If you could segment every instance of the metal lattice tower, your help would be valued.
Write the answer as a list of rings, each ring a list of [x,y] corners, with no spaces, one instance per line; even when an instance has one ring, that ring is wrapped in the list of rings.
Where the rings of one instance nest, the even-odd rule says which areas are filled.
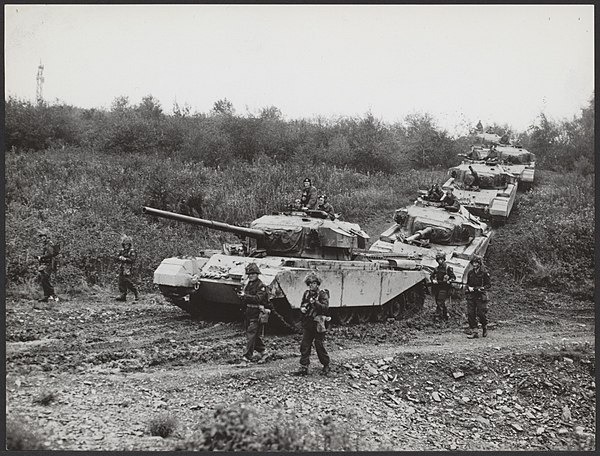
[[[38,104],[42,104],[43,102],[43,98],[42,89],[44,80],[43,73],[44,67],[40,60],[40,64],[38,67],[37,77],[36,80],[37,80],[36,99]]]

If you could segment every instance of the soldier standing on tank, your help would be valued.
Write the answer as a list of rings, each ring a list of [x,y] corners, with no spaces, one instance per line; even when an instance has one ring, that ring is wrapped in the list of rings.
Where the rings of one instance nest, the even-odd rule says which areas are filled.
[[[470,261],[472,268],[467,275],[466,290],[465,297],[466,295],[468,321],[469,325],[468,338],[478,338],[478,319],[482,326],[482,337],[487,337],[487,324],[488,300],[487,291],[491,286],[490,276],[487,271],[483,268],[482,259],[476,255]]]
[[[44,297],[38,300],[39,302],[58,301],[59,299],[55,295],[55,291],[52,282],[52,274],[56,269],[56,257],[59,253],[57,245],[51,240],[49,230],[44,228],[38,231],[38,236],[42,244],[42,251],[41,255],[37,257],[39,263],[38,270],[38,279],[41,284],[44,296]]]
[[[139,294],[137,289],[133,282],[133,276],[134,264],[138,255],[132,247],[132,241],[131,236],[123,235],[121,240],[122,248],[118,253],[119,271],[118,286],[121,294],[115,300],[125,302],[128,289],[134,293],[134,300],[138,302]]]
[[[450,294],[451,290],[450,282],[456,280],[456,277],[451,266],[447,265],[446,260],[446,255],[442,252],[438,252],[436,255],[436,260],[438,265],[430,275],[430,279],[432,283],[432,293],[434,296],[436,304],[436,316],[437,316],[446,321],[449,319],[449,314],[446,305],[446,300]]]
[[[303,189],[301,197],[301,205],[302,209],[306,209],[311,210],[315,209],[317,204],[317,189],[313,186],[310,178],[305,178],[303,182]]]
[[[328,290],[320,290],[321,279],[315,274],[311,273],[306,277],[305,282],[309,288],[304,292],[301,303],[303,335],[300,350],[301,354],[300,361],[300,369],[293,374],[296,375],[307,375],[310,362],[311,348],[314,343],[318,358],[323,367],[322,374],[327,375],[330,371],[330,358],[324,345],[324,341],[326,332],[324,324],[319,325],[315,319],[327,315],[329,306],[329,294]]]
[[[327,201],[327,195],[324,195],[324,194],[319,196],[317,209],[326,212],[331,220],[335,220],[335,214],[333,206]]]
[[[260,316],[262,312],[270,313],[272,308],[269,301],[267,288],[259,278],[260,270],[256,263],[251,263],[246,266],[245,271],[249,279],[238,294],[244,307],[246,339],[247,339],[246,349],[241,361],[247,363],[253,360],[254,351],[258,352],[258,360],[261,361],[265,359],[266,355],[266,348],[261,336],[264,330],[264,325],[260,321]]]

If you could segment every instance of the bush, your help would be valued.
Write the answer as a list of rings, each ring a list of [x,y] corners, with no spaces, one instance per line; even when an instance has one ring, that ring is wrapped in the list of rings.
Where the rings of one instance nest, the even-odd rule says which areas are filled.
[[[351,448],[351,442],[350,435],[347,431],[336,426],[332,417],[328,416],[320,423],[320,427],[315,430],[293,418],[287,417],[280,413],[276,421],[276,425],[268,429],[260,429],[257,425],[255,418],[256,412],[244,402],[234,404],[228,408],[220,406],[215,410],[213,423],[203,426],[199,434],[177,445],[177,450],[198,451],[340,451],[353,449],[358,452],[358,443],[356,443],[357,448]]]
[[[46,447],[39,436],[30,429],[30,426],[21,421],[8,419],[6,425],[6,449],[10,451],[21,451],[25,450],[29,451],[34,450],[46,450]]]
[[[173,434],[177,426],[177,421],[175,417],[170,414],[165,413],[157,416],[152,419],[149,424],[149,431],[152,436],[159,436],[164,438],[168,437]]]

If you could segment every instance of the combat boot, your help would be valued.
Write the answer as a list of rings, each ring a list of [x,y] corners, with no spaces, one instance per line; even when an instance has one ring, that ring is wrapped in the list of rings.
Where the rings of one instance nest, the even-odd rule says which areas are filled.
[[[138,301],[139,299],[139,294],[140,293],[136,292],[134,294],[134,301]]]
[[[477,330],[473,330],[468,336],[467,334],[467,338],[471,339],[475,339],[479,337],[478,332]]]
[[[123,294],[118,297],[114,299],[117,301],[124,302],[126,301],[126,295]]]
[[[49,300],[49,296],[45,296],[44,298],[38,299],[38,302],[48,302]]]
[[[487,326],[483,326],[482,331],[482,337],[487,337]]]
[[[300,366],[299,370],[292,373],[292,375],[299,376],[304,376],[308,375],[309,371],[308,370],[308,366]]]
[[[331,370],[329,365],[324,365],[321,372],[321,375],[326,376],[330,373]]]

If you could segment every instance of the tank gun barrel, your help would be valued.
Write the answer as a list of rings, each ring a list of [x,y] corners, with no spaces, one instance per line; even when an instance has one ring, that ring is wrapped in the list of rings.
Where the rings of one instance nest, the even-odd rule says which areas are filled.
[[[230,232],[241,236],[245,236],[253,238],[261,238],[267,234],[264,231],[256,229],[231,225],[226,223],[193,217],[144,206],[142,208],[143,213],[163,218],[169,219],[201,226],[220,231]]]
[[[416,241],[417,240],[428,237],[433,232],[433,228],[431,227],[427,227],[423,229],[418,231],[414,234],[406,238],[405,241],[408,242]]]

